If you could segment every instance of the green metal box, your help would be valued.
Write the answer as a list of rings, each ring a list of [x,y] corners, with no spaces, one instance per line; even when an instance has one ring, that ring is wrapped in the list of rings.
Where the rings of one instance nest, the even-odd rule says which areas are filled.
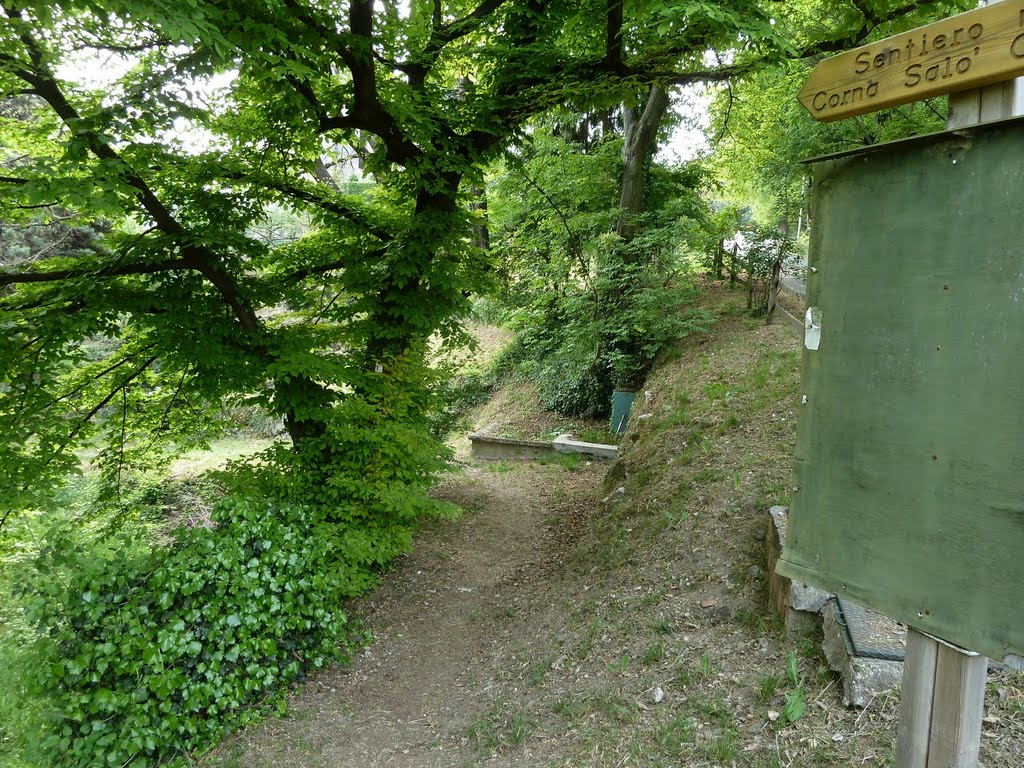
[[[788,541],[777,572],[847,597],[895,619],[963,647],[1019,666],[1024,656],[1024,122],[1008,121],[831,157],[816,163],[807,301],[816,326],[807,332],[803,354],[802,395]]]

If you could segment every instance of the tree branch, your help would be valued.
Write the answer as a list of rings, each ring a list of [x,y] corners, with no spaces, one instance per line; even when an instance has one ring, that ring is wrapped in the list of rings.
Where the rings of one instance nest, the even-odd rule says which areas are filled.
[[[606,50],[605,60],[609,66],[614,67],[622,66],[623,40],[622,34],[623,20],[623,6],[624,0],[608,0],[607,7]]]
[[[158,48],[167,48],[172,45],[171,41],[162,39],[148,42],[129,45],[127,44],[120,44],[93,42],[83,40],[77,44],[70,47],[69,49],[77,52],[86,51],[104,51],[114,53],[138,53]]]
[[[509,0],[483,0],[474,10],[467,15],[437,29],[431,40],[438,49],[454,41],[471,33],[478,28],[481,22],[485,20]]]
[[[290,198],[315,207],[345,219],[359,226],[382,242],[390,242],[394,236],[384,228],[375,224],[361,211],[346,204],[341,194],[304,187],[300,184],[275,178],[267,178],[257,174],[249,174],[242,171],[225,171],[221,175],[236,181],[244,181],[276,191]],[[314,173],[319,179],[322,173],[330,177],[321,160],[319,170],[314,166]],[[330,185],[337,191],[337,185],[330,179]]]
[[[56,207],[60,204],[56,201],[52,202],[27,205],[14,204],[10,207],[19,210],[36,210]]]
[[[317,180],[331,188],[332,191],[338,194],[342,194],[342,191],[330,173],[329,169],[323,158],[318,156],[313,164],[312,173]]]
[[[856,45],[864,41],[877,26],[899,18],[921,8],[934,4],[937,0],[912,0],[900,6],[889,9],[886,13],[880,14],[862,0],[851,0],[852,4],[861,13],[865,23],[851,34],[844,37],[812,44],[799,51],[796,58],[807,58],[827,53],[834,53],[846,50],[852,45]]]
[[[13,74],[32,86],[74,135],[84,140],[89,149],[97,158],[116,164],[124,181],[137,190],[137,196],[144,209],[163,233],[178,237],[185,234],[185,229],[160,200],[138,172],[122,159],[120,155],[95,132],[83,126],[83,118],[66,98],[55,76],[43,64],[42,50],[33,38],[27,32],[19,36],[28,51],[33,64],[31,70],[15,65]],[[260,333],[262,324],[253,308],[242,296],[233,278],[221,268],[208,250],[195,245],[185,245],[182,250],[189,265],[199,271],[218,291],[242,326],[250,333]],[[25,21],[19,11],[13,11],[20,21]],[[9,17],[12,12],[5,8]]]
[[[562,209],[558,206],[545,189],[527,173],[523,163],[519,159],[512,156],[513,161],[512,165],[528,183],[532,187],[542,196],[559,219],[567,235],[569,249],[572,254],[579,262],[582,279],[586,288],[593,294],[594,300],[598,301],[598,294],[591,284],[589,277],[589,268],[580,247],[580,236],[572,229],[566,216]]]
[[[108,404],[115,396],[143,373],[157,360],[157,356],[152,356],[131,373],[121,380],[119,384],[94,406],[88,412],[75,426],[69,433],[67,438],[62,444],[62,448],[68,445],[100,410]]]
[[[141,274],[150,274],[178,270],[201,270],[194,261],[184,258],[146,264],[114,265],[93,270],[85,269],[75,270],[71,269],[40,272],[0,272],[0,286],[16,284],[53,282],[70,279],[85,278],[91,279]]]
[[[63,394],[50,400],[44,407],[49,407],[61,401],[72,397],[80,392],[91,384],[98,381],[109,373],[126,364],[136,359],[139,354],[149,351],[156,347],[156,343],[151,343],[144,346],[135,353],[126,355],[119,360],[99,372],[88,381],[83,383]]]
[[[393,67],[408,74],[410,86],[421,92],[426,80],[444,47],[478,29],[483,22],[509,0],[484,0],[475,9],[465,16],[443,25],[441,15],[441,0],[435,0],[431,35],[422,48],[412,56],[410,61],[394,64]]]
[[[281,283],[295,283],[310,277],[323,274],[344,268],[352,259],[340,259],[311,267],[296,270],[283,276],[280,280]],[[385,248],[380,248],[364,253],[360,258],[365,261],[382,257],[386,254]]]

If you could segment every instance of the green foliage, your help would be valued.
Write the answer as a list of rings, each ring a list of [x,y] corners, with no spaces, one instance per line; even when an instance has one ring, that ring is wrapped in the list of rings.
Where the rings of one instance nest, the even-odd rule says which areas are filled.
[[[48,700],[43,730],[35,744],[41,759],[52,765],[84,766],[150,764],[206,748],[224,732],[281,703],[282,685],[345,653],[352,632],[338,606],[350,587],[336,580],[330,565],[336,555],[325,531],[327,522],[310,508],[228,498],[215,507],[212,527],[184,530],[174,544],[145,551],[122,536],[102,546],[84,547],[66,531],[53,531],[37,563],[39,575],[26,589],[29,621],[39,628],[36,668],[29,680],[29,691]]]
[[[430,433],[430,416],[435,400],[430,384],[433,373],[421,363],[422,357],[414,355],[404,359],[393,359],[381,373],[370,371],[359,374],[360,394],[352,394],[329,411],[321,433],[304,440],[297,450],[278,444],[256,456],[237,463],[223,475],[224,482],[238,493],[277,500],[283,503],[308,505],[320,510],[325,525],[319,534],[335,553],[329,566],[347,597],[375,586],[378,575],[398,555],[410,550],[414,528],[421,517],[454,513],[453,505],[431,499],[426,492],[439,472],[447,470],[451,450]]]
[[[538,383],[542,406],[568,416],[600,418],[608,415],[613,387],[631,388],[641,383],[659,350],[666,344],[704,326],[707,318],[688,309],[696,291],[686,274],[686,261],[693,249],[701,247],[707,210],[699,195],[704,176],[701,167],[652,167],[648,187],[650,210],[634,222],[638,233],[629,243],[610,233],[619,214],[617,176],[621,169],[621,140],[613,138],[587,146],[564,140],[542,127],[535,133],[526,158],[510,159],[499,174],[490,195],[493,242],[508,270],[505,294],[509,324],[517,333],[522,357],[519,367]]]
[[[442,440],[454,432],[468,430],[471,426],[466,418],[467,412],[475,406],[483,403],[492,395],[503,380],[510,376],[521,359],[523,351],[521,343],[515,340],[504,345],[491,357],[484,362],[459,360],[460,352],[466,349],[476,352],[478,348],[475,339],[467,338],[454,345],[452,350],[441,350],[433,367],[433,404],[429,413],[431,434]],[[499,312],[492,302],[478,302],[476,316],[484,322],[495,323],[501,320],[494,315]]]
[[[482,2],[414,3],[406,15],[390,3],[287,3],[58,0],[5,4],[0,15],[0,201],[5,239],[11,227],[60,229],[63,215],[75,215],[73,235],[51,250],[26,235],[2,256],[0,281],[0,520],[55,510],[58,491],[89,451],[99,485],[97,513],[135,521],[162,493],[146,481],[178,454],[203,445],[230,425],[235,405],[273,417],[291,441],[235,466],[224,478],[237,495],[270,500],[272,506],[224,503],[217,528],[190,532],[168,548],[110,549],[99,560],[54,537],[33,609],[49,661],[39,667],[35,690],[52,697],[54,729],[42,747],[65,764],[115,764],[197,748],[279,695],[279,685],[325,657],[344,632],[336,601],[367,588],[409,542],[418,517],[446,511],[426,491],[448,456],[437,436],[437,381],[427,366],[429,338],[454,339],[473,297],[506,276],[533,374],[556,364],[583,385],[550,400],[597,412],[608,385],[638,380],[661,344],[697,322],[675,312],[687,287],[679,268],[706,236],[702,169],[650,167],[646,206],[653,216],[629,245],[609,235],[619,215],[620,144],[609,138],[580,149],[533,123],[554,106],[603,110],[637,100],[638,84],[721,79],[742,68],[776,61],[794,51],[756,0],[600,3]],[[497,186],[491,211],[505,234],[491,253],[471,244],[481,216],[468,210],[484,171],[513,145],[525,149],[534,145]],[[363,176],[340,181],[328,169],[358,155]],[[82,76],[91,61],[109,62],[98,84]],[[865,21],[846,7],[843,30]],[[141,526],[127,526],[123,537],[143,539]]]
[[[474,406],[484,403],[495,392],[501,378],[492,370],[473,370],[459,372],[443,378],[439,383],[436,390],[439,407],[431,413],[432,418],[431,433],[438,437],[443,438],[458,430],[462,430],[469,426],[464,414]]]
[[[795,653],[790,652],[787,662],[786,673],[786,679],[790,686],[790,690],[784,693],[784,703],[775,726],[780,728],[790,723],[794,723],[802,717],[806,710],[806,696],[804,686],[804,679],[799,672],[799,662]]]
[[[21,224],[0,223],[0,265],[7,266],[28,263],[50,258],[66,257],[95,251],[99,239],[104,233],[105,225],[95,223],[88,226],[74,226],[74,215],[58,210],[53,217],[44,217]]]
[[[26,695],[24,682],[36,667],[36,659],[30,647],[35,635],[33,629],[26,623],[18,602],[12,599],[9,588],[5,585],[0,588],[0,766],[7,768],[31,768],[31,764],[22,759],[29,744],[31,732],[40,715],[40,710],[45,704],[44,700]]]
[[[719,89],[712,104],[709,135],[716,139],[712,163],[725,187],[724,199],[752,211],[758,224],[774,228],[784,221],[795,227],[801,214],[806,222],[809,184],[808,167],[799,164],[800,160],[945,128],[945,96],[833,123],[818,123],[795,98],[816,63],[831,52],[757,69]],[[875,41],[977,6],[971,2],[935,2],[907,8],[884,22],[864,24],[865,5],[847,6],[827,0],[803,0],[772,8],[777,30],[800,49],[826,32],[849,49],[862,42]],[[878,18],[887,18],[899,5],[891,2],[873,3]]]

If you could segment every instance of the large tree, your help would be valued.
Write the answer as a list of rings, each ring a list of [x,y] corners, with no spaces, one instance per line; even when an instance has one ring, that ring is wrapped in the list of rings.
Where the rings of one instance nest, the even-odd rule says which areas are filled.
[[[112,481],[160,445],[183,445],[226,397],[259,403],[281,417],[294,447],[265,456],[260,469],[282,495],[332,504],[340,520],[403,519],[424,509],[422,490],[443,451],[427,437],[428,337],[451,334],[470,294],[486,285],[490,268],[485,251],[472,247],[468,199],[485,163],[518,135],[530,119],[557,104],[605,107],[655,87],[728,79],[765,61],[843,47],[880,21],[924,4],[852,1],[842,27],[795,51],[770,25],[771,2],[656,2],[652,0],[414,0],[407,6],[391,0],[203,0],[187,3],[170,0],[1,0],[0,5],[0,96],[28,98],[32,118],[1,121],[0,217],[44,219],[55,207],[116,225],[97,245],[65,257],[0,270],[0,492],[11,505],[31,503],[35,492],[76,464],[75,450],[84,440],[104,440],[100,461]],[[324,157],[340,145],[354,146],[379,186],[371,199],[342,194],[325,171]],[[251,234],[254,223],[281,207],[304,213],[314,225],[310,235],[275,248]],[[98,89],[76,83],[75,70],[105,57],[125,71]],[[96,361],[84,356],[79,342],[99,335],[117,339],[116,352]],[[214,98],[208,82],[222,72],[232,74],[228,93]]]

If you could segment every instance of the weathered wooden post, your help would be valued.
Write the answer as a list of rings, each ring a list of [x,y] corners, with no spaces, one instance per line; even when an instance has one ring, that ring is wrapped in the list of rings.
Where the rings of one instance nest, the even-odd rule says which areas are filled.
[[[1024,73],[1024,0],[989,5],[822,61],[800,93],[800,101],[819,120],[835,120],[950,92],[949,134],[880,148],[855,166],[842,155],[819,164],[816,177],[828,180],[829,190],[816,189],[812,253],[818,271],[808,278],[808,300],[821,318],[820,346],[804,353],[804,394],[789,542],[777,571],[856,600],[909,625],[896,768],[971,768],[977,765],[988,654],[1019,667],[1024,663],[1024,623],[1014,585],[1024,580],[1019,554],[1024,545],[1024,483],[1014,458],[1024,452],[1024,431],[1006,421],[1022,415],[1016,383],[1024,369],[1024,316],[997,273],[1012,267],[1024,230],[1017,216],[1024,182],[1012,168],[1024,161],[1024,124],[983,125],[1012,116],[1013,77]],[[856,257],[873,251],[895,254],[882,281],[854,277],[869,271]],[[843,401],[844,414],[818,400],[826,395]],[[863,381],[854,381],[839,369],[863,371]],[[872,338],[860,338],[864,326],[876,329]],[[856,248],[842,239],[860,232]],[[874,307],[854,297],[870,293]]]
[[[765,324],[771,324],[773,320],[773,316],[777,305],[779,286],[781,278],[782,262],[781,258],[777,258],[773,265],[770,283]]]
[[[753,304],[754,276],[754,263],[752,254],[749,251],[746,261],[746,276],[745,285],[747,296],[747,310],[751,311]]]

